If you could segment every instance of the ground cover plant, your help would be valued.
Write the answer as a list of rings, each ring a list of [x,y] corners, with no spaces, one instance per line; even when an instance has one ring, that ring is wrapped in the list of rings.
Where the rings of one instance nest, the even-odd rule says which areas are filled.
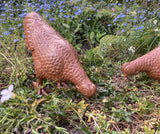
[[[49,133],[85,133],[89,134],[96,133],[131,134],[129,133],[143,134],[156,134],[160,133],[160,84],[143,73],[127,78],[125,78],[121,69],[121,65],[125,62],[130,61],[146,53],[159,45],[160,37],[160,12],[158,0],[148,0],[144,1],[138,0],[114,0],[108,1],[100,0],[96,1],[76,0],[27,0],[23,1],[19,0],[0,0],[0,89],[1,93],[0,114],[0,133],[24,133],[28,134]],[[69,89],[62,88],[57,90],[56,84],[46,79],[43,86],[47,87],[55,91],[47,96],[37,95],[37,92],[33,89],[32,82],[36,80],[31,53],[27,49],[24,36],[23,21],[24,16],[31,11],[37,12],[67,40],[74,46],[79,54],[79,57],[84,69],[89,77],[97,86],[97,93],[89,100],[76,91],[74,85],[69,84]]]

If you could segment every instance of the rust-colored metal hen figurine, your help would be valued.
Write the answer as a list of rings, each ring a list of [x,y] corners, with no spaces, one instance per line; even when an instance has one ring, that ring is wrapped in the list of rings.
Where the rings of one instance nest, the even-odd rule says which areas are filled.
[[[123,64],[122,67],[123,72],[125,77],[127,77],[129,75],[133,75],[137,74],[141,72],[146,72],[148,76],[152,78],[160,81],[160,47],[158,47],[154,49],[148,53],[138,58],[133,61],[126,63]]]
[[[24,19],[24,26],[25,38],[28,48],[29,51],[31,49],[34,62],[35,71],[37,79],[37,83],[33,81],[33,85],[36,90],[39,87],[43,84],[43,79],[49,79],[58,83],[62,82],[66,82],[70,81],[70,82],[74,83],[78,91],[88,98],[95,94],[96,90],[96,87],[90,80],[83,69],[78,59],[77,53],[73,46],[67,41],[60,36],[46,21],[41,18],[41,16],[34,12],[30,12]],[[47,91],[43,90],[45,89],[40,89],[37,94],[46,94]]]

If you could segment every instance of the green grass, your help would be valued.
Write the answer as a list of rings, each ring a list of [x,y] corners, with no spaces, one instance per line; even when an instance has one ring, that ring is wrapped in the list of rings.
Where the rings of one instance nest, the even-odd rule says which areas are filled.
[[[110,9],[111,7],[106,2],[100,3],[97,2],[93,3],[84,1],[78,5],[78,2],[73,1],[74,6],[84,6],[84,12],[73,19],[58,18],[59,13],[63,15],[58,9],[48,11],[49,16],[53,12],[56,19],[55,24],[47,18],[45,18],[61,35],[72,43],[80,54],[79,60],[82,64],[84,69],[91,80],[97,87],[97,93],[89,100],[87,99],[78,92],[73,84],[68,83],[69,89],[64,88],[58,89],[53,81],[45,80],[43,86],[44,86],[53,90],[53,92],[47,96],[37,95],[37,93],[32,86],[32,82],[37,80],[36,79],[31,53],[27,51],[25,40],[22,36],[23,34],[23,30],[16,27],[13,33],[8,35],[3,34],[3,32],[8,30],[9,26],[13,26],[23,22],[23,19],[18,20],[17,22],[9,19],[4,20],[7,22],[2,24],[0,32],[2,36],[0,38],[0,90],[7,88],[10,84],[14,84],[14,88],[13,92],[17,95],[15,98],[10,99],[4,103],[0,103],[0,133],[30,133],[37,134],[41,133],[48,134],[70,133],[99,134],[128,134],[132,133],[141,134],[156,134],[160,133],[160,87],[159,83],[148,77],[144,72],[135,76],[130,76],[127,80],[123,75],[121,67],[124,62],[130,61],[149,51],[151,48],[157,46],[159,42],[159,34],[156,30],[152,36],[153,31],[160,25],[152,26],[142,32],[138,32],[127,26],[125,30],[128,32],[118,35],[113,34],[121,30],[123,25],[127,19],[121,22],[117,22],[116,26],[106,27],[114,18]],[[115,12],[117,14],[125,9],[124,7],[114,6]],[[135,47],[135,52],[133,53],[127,49],[131,46]],[[64,3],[66,11],[70,8],[70,3]],[[97,13],[95,10],[89,9],[93,6],[101,11]],[[39,13],[44,17],[44,10],[40,9]],[[73,9],[68,15],[73,15],[76,9]],[[17,11],[15,14],[15,18],[21,13]],[[140,7],[137,4],[137,7],[132,6],[132,10]],[[153,16],[150,21],[151,22],[157,18]],[[92,19],[92,23],[87,19],[91,17]],[[27,4],[27,2],[22,2],[18,4]],[[30,11],[31,7],[25,6]],[[149,14],[149,9],[153,6],[149,6],[148,12]],[[18,8],[11,4],[15,9]],[[7,12],[5,16],[10,15]],[[29,1],[33,3],[37,1]],[[84,22],[80,22],[82,18]],[[107,21],[103,23],[105,18]],[[20,39],[17,41],[14,39]]]
[[[0,131],[8,133],[18,132],[47,133],[117,133],[121,130],[121,133],[130,133],[134,131],[137,133],[158,133],[159,125],[159,113],[160,115],[159,106],[159,91],[160,85],[153,80],[149,78],[144,74],[130,77],[130,81],[125,79],[121,70],[122,62],[113,61],[107,57],[100,60],[90,61],[88,55],[89,51],[80,58],[84,68],[90,78],[97,86],[97,93],[89,100],[76,91],[75,86],[70,84],[68,89],[63,88],[57,89],[54,83],[47,80],[44,85],[53,90],[54,92],[47,96],[37,95],[36,90],[35,92],[31,83],[36,80],[32,59],[25,50],[26,45],[23,40],[22,42],[15,51],[5,47],[1,48],[1,63],[0,61],[2,72],[0,81],[1,89],[6,88],[12,83],[15,85],[14,93],[18,96],[4,103],[0,104]],[[6,46],[8,44],[2,44],[2,46]],[[35,103],[40,100],[42,102]],[[48,100],[43,101],[44,98]]]

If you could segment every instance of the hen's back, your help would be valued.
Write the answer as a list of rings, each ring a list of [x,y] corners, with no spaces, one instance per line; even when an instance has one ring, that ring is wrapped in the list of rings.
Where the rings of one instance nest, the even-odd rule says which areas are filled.
[[[60,44],[62,48],[66,48],[66,49],[70,50],[70,51],[78,60],[78,56],[77,53],[75,49],[69,42],[62,38],[60,34],[55,31],[45,20],[43,20],[41,16],[34,12],[29,13],[24,19],[24,26],[27,45],[29,50],[37,50],[41,48],[44,48],[45,50],[50,49],[47,51],[52,51],[53,48],[56,47],[57,43],[59,46]],[[39,50],[42,55],[44,53],[43,49],[41,50]]]

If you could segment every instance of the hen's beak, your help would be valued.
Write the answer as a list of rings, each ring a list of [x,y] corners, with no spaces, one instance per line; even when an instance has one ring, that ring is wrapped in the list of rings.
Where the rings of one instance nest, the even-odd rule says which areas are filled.
[[[127,79],[128,74],[124,73],[124,77],[126,77]]]

